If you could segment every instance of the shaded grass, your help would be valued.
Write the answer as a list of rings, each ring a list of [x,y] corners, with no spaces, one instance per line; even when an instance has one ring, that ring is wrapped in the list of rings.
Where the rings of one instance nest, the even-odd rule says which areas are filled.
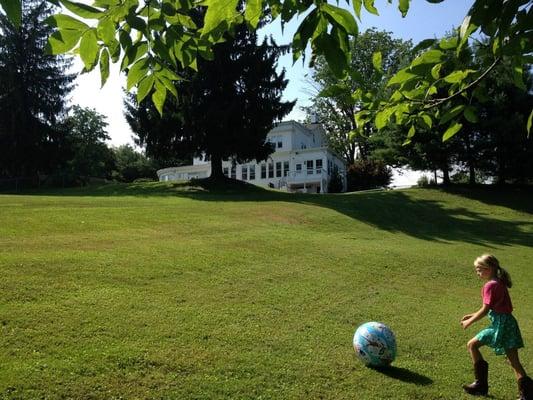
[[[533,274],[528,266],[533,254],[533,218],[527,207],[533,199],[530,193],[518,192],[494,192],[451,193],[438,190],[416,190],[337,195],[290,195],[243,185],[223,190],[203,183],[115,185],[18,196],[0,195],[0,392],[4,398],[255,398],[462,399],[460,385],[472,379],[465,343],[483,324],[465,333],[459,328],[459,317],[479,307],[479,284],[470,268],[474,257],[487,250],[495,253],[509,269],[516,283],[511,293],[526,344],[533,342],[533,296],[528,288]],[[361,366],[353,354],[350,341],[357,325],[370,320],[384,321],[395,330],[400,352],[392,370],[378,371]],[[498,399],[510,398],[516,394],[512,374],[501,359],[486,353],[491,364],[491,393]],[[532,370],[530,347],[521,352],[526,369]]]

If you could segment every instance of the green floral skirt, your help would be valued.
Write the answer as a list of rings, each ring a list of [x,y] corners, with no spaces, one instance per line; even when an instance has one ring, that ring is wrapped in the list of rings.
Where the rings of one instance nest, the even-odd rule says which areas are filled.
[[[495,353],[498,355],[505,355],[507,349],[517,349],[523,347],[523,342],[517,321],[511,313],[499,313],[489,310],[488,317],[491,323],[489,327],[481,331],[476,335],[476,339],[482,343],[494,349]]]

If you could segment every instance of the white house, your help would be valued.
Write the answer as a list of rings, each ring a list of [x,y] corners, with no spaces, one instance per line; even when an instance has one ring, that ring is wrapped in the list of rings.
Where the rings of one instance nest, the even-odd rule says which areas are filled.
[[[303,124],[293,121],[287,121],[280,123],[267,134],[267,140],[274,144],[275,150],[266,161],[258,162],[253,161],[245,164],[237,164],[229,160],[222,163],[224,174],[229,177],[249,182],[256,185],[286,190],[292,192],[325,193],[327,189],[335,167],[338,169],[343,181],[344,190],[346,190],[346,166],[343,160],[329,149],[327,147],[323,127],[319,124]],[[193,165],[160,169],[157,173],[160,181],[173,181],[186,180],[194,178],[205,178],[211,175],[211,163],[200,159],[193,159]]]

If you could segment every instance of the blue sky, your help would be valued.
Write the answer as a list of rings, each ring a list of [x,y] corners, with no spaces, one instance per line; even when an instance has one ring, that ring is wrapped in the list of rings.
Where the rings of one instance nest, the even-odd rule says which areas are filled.
[[[380,13],[379,17],[365,12],[361,13],[360,32],[372,27],[392,32],[393,37],[405,39],[412,39],[415,44],[423,39],[442,36],[453,28],[459,26],[474,0],[447,0],[438,4],[431,4],[423,0],[411,0],[411,7],[407,16],[403,19],[397,8],[397,0],[393,0],[393,4],[389,4],[387,0],[376,0],[376,6]],[[119,145],[133,142],[131,138],[132,134],[122,114],[122,87],[125,81],[124,77],[119,76],[116,66],[112,70],[111,77],[101,90],[99,72],[95,71],[81,76],[77,79],[78,86],[74,92],[71,100],[73,104],[94,108],[99,112],[107,116],[109,134],[113,145]],[[309,104],[309,97],[310,85],[306,81],[305,76],[310,70],[299,61],[293,65],[292,60],[292,55],[285,55],[279,61],[279,68],[286,68],[286,78],[290,79],[283,98],[287,100],[297,100],[297,104],[287,119],[299,120],[304,118],[304,114],[299,108]],[[289,43],[301,19],[286,24],[282,35],[280,21],[275,21],[263,31],[272,35],[278,44]],[[81,70],[81,63],[76,63],[76,69]],[[350,7],[344,1],[340,6]]]

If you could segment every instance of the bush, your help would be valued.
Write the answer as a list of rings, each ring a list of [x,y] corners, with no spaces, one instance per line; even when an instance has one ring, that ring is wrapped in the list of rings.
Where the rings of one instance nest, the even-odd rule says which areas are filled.
[[[393,173],[391,168],[389,167],[381,161],[369,160],[358,160],[348,167],[347,174],[348,191],[353,191],[364,190],[387,187],[391,182]]]
[[[427,176],[426,175],[422,175],[417,181],[417,185],[420,187],[425,187],[430,185],[430,182]]]
[[[331,177],[328,183],[328,190],[327,188],[328,193],[339,193],[343,191],[343,183],[342,178],[337,166],[334,166],[333,169]]]

